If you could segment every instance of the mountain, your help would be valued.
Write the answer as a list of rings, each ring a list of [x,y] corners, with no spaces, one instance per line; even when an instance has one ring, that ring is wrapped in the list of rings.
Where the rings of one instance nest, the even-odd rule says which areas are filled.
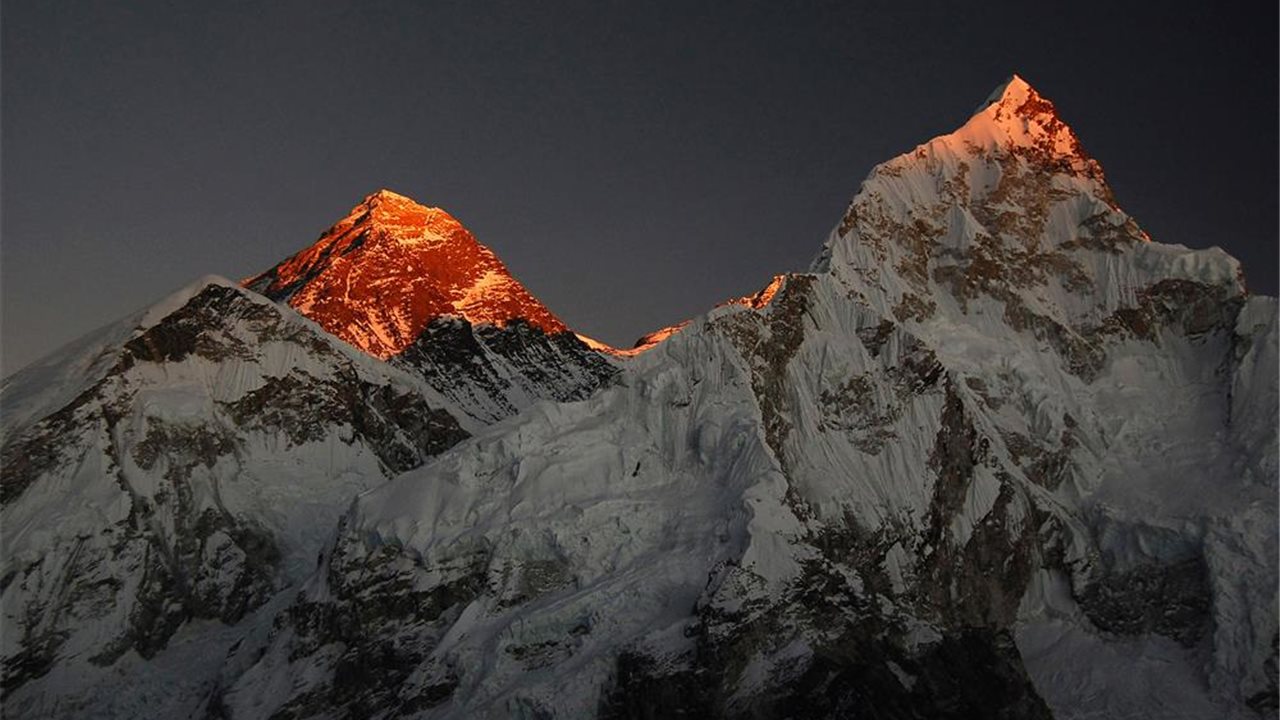
[[[1237,262],[1222,252],[1154,243],[1119,206],[1101,170],[1051,103],[1017,76],[999,87],[962,127],[874,168],[809,267],[616,352],[573,333],[538,303],[450,216],[384,190],[367,198],[312,246],[241,286],[210,277],[4,381],[0,391],[1,648],[5,717],[372,718],[626,717],[879,718],[1277,717],[1278,455],[1278,302],[1246,292]]]
[[[480,423],[495,422],[540,399],[567,401],[584,398],[609,381],[615,373],[614,349],[573,333],[514,278],[495,255],[443,209],[425,207],[408,198],[384,189],[368,196],[310,246],[263,273],[243,281],[244,286],[285,303],[351,345],[420,375],[451,401],[453,408]]]
[[[469,231],[444,210],[424,206],[386,189],[372,193],[308,247],[265,272],[244,281],[245,286],[296,309],[334,335],[376,357],[387,359],[411,345],[435,318],[447,315],[458,316],[473,324],[490,324],[500,327],[517,318],[549,335],[566,332],[568,328],[517,281],[490,249],[478,243]]]
[[[447,215],[382,190],[371,196],[315,245],[260,277],[295,278],[289,290],[275,292],[311,316],[217,277],[204,278],[154,306],[90,335],[5,381],[0,393],[4,414],[0,434],[0,516],[5,546],[0,585],[5,630],[2,644],[6,716],[185,714],[212,690],[225,651],[270,628],[273,607],[287,600],[310,570],[342,511],[357,494],[419,464],[481,428],[537,402],[579,400],[610,381],[618,371],[612,356],[589,348],[508,276],[500,262]],[[407,340],[386,363],[377,356],[391,347],[359,342],[393,337]],[[137,696],[115,693],[115,677],[132,676]],[[248,284],[275,293],[265,279]],[[352,291],[335,297],[333,281]]]
[[[1040,717],[1275,717],[1277,692],[1277,302],[1245,292],[1237,262],[1223,252],[1156,244],[1119,208],[1102,172],[1049,101],[1016,76],[998,89],[963,127],[873,169],[808,273],[788,275],[756,303],[723,305],[685,325],[624,366],[616,380],[583,402],[535,405],[359,498],[342,518],[318,568],[277,622],[261,655],[232,658],[212,705],[222,717]]]
[[[97,682],[96,693],[114,693],[112,677],[153,659],[197,628],[235,625],[247,620],[314,567],[315,555],[350,499],[469,436],[441,398],[415,376],[387,365],[335,339],[297,313],[219,278],[207,278],[7,379],[0,393],[4,408],[0,522],[4,529],[2,587],[5,712],[10,717],[90,713],[98,698],[70,693]],[[203,693],[232,637],[224,632],[194,664],[188,657],[173,665],[185,673],[186,690]]]

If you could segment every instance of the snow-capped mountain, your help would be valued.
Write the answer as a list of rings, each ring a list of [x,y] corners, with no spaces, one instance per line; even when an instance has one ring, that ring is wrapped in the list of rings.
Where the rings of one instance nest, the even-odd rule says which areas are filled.
[[[452,402],[452,408],[485,425],[541,399],[568,401],[586,397],[615,375],[614,349],[572,332],[513,277],[499,259],[449,214],[384,189],[368,196],[310,246],[262,274],[246,279],[243,285],[289,305],[337,337],[366,352],[419,374]]]
[[[4,382],[1,578],[5,716],[254,718],[931,717],[1275,717],[1277,701],[1277,300],[1247,294],[1236,261],[1222,252],[1156,244],[1119,208],[1101,170],[1051,104],[1017,76],[996,90],[961,128],[873,169],[811,267],[616,352],[569,332],[449,215],[385,191],[370,196],[311,247],[241,286],[206,280]]]
[[[151,676],[166,700],[153,708],[158,717],[174,714],[207,696],[226,648],[272,617],[263,607],[288,599],[290,588],[306,575],[339,516],[355,495],[417,465],[487,424],[541,400],[582,399],[617,374],[610,356],[589,348],[507,275],[500,262],[448,216],[384,191],[371,196],[292,266],[307,276],[284,295],[313,317],[218,278],[205,278],[146,310],[99,331],[5,381],[0,397],[4,409],[0,495],[5,547],[2,572],[5,714],[13,717],[140,712],[129,695],[113,694],[115,675]],[[367,303],[400,281],[382,272],[393,261],[428,274],[399,287],[398,306],[447,310],[432,316],[381,314]],[[375,357],[388,346],[359,347],[361,329],[374,327],[386,338],[418,333],[389,364]],[[336,299],[325,284],[337,277],[353,291]],[[425,246],[423,252],[395,254],[400,242]],[[379,322],[427,319],[420,328]],[[174,690],[171,669],[187,684]],[[316,323],[349,333],[340,339]],[[339,328],[334,318],[358,318]]]
[[[518,318],[548,334],[566,333],[567,327],[512,277],[501,261],[460,223],[442,209],[424,206],[384,188],[368,196],[313,244],[258,276],[244,280],[244,286],[286,303],[334,335],[372,355],[385,359],[409,347],[436,317],[454,314],[474,324],[489,324],[501,327]]]
[[[97,692],[113,692],[113,676],[157,656],[195,626],[239,623],[313,568],[317,551],[351,498],[467,437],[468,432],[424,382],[340,342],[288,308],[218,278],[207,278],[5,380],[2,481],[4,668],[7,717],[93,714],[94,697],[67,692],[98,683]],[[205,692],[226,644],[207,648],[203,677],[186,677],[197,692]]]
[[[539,404],[357,499],[260,658],[238,663],[214,702],[228,717],[1008,717],[1255,717],[1275,714],[1277,645],[1277,304],[1245,293],[1236,261],[1224,254],[1153,243],[1116,204],[1101,171],[1048,101],[1015,76],[961,128],[873,170],[809,273],[790,275],[759,305],[728,303],[678,329],[626,366],[615,383],[581,403]]]

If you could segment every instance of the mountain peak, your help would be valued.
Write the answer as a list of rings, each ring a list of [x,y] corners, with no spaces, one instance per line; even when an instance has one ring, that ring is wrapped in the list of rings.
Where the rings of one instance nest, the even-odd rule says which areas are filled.
[[[1038,93],[1019,75],[1015,73],[994,89],[980,105],[974,110],[973,114],[978,115],[994,104],[1006,104],[1019,105],[1028,97],[1032,95],[1040,97]]]
[[[965,313],[971,302],[991,300],[1013,308],[1036,308],[1054,322],[1075,322],[1082,316],[1114,309],[1133,280],[1112,278],[1110,267],[1099,259],[1124,252],[1150,240],[1137,223],[1120,209],[1098,163],[1087,155],[1075,133],[1060,117],[1054,105],[1017,74],[997,87],[963,126],[876,167],[864,183],[814,267],[849,274],[865,285],[867,296],[879,295],[895,319],[923,322],[956,309]],[[1209,261],[1213,267],[1195,274],[1217,279],[1222,266]]]
[[[352,209],[352,213],[357,214],[361,211],[368,212],[375,212],[381,215],[410,213],[417,214],[422,214],[434,212],[443,214],[444,210],[423,205],[412,198],[395,192],[388,189],[382,188],[368,195],[356,206]]]
[[[455,242],[467,243],[475,241],[461,224],[444,209],[425,205],[407,196],[382,188],[366,196],[325,234],[368,229],[376,230],[376,240],[395,242],[404,245]]]
[[[976,110],[968,122],[951,136],[965,143],[986,147],[1013,147],[1032,151],[1052,163],[1073,165],[1077,174],[1101,180],[1101,170],[1085,153],[1076,134],[1060,117],[1053,103],[1042,95],[1021,76],[1015,74],[995,89]]]
[[[343,340],[382,359],[397,354],[412,343],[433,318],[456,314],[475,324],[503,325],[520,318],[552,335],[568,328],[519,283],[490,249],[480,244],[462,224],[443,209],[425,206],[406,196],[382,188],[366,197],[311,245],[263,273],[242,281],[246,287],[288,304]]]
[[[417,204],[413,199],[409,197],[384,187],[377,190],[366,197],[364,202],[369,203],[377,201],[396,201],[407,202]]]

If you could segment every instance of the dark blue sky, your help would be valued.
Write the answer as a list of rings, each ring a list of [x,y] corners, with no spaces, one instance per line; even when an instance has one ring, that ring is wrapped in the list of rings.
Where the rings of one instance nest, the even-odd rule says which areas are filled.
[[[364,195],[383,185],[448,210],[498,253],[521,280],[574,328],[618,345],[760,286],[774,273],[806,267],[870,167],[959,125],[994,86],[1016,70],[1054,103],[1105,168],[1121,203],[1158,240],[1198,247],[1220,245],[1241,259],[1255,291],[1277,293],[1277,20],[1275,3],[1257,3],[1253,12],[1112,3],[956,3],[945,12],[938,3],[527,3],[280,0],[276,2],[5,2],[2,11],[3,216],[0,226],[4,374],[210,271],[236,278],[260,271],[308,243]]]

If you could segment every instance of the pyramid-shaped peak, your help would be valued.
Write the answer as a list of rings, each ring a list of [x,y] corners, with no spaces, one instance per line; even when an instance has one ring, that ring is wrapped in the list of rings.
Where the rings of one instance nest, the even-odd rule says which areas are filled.
[[[370,205],[374,205],[386,202],[402,204],[409,204],[422,206],[422,204],[410,197],[396,192],[386,188],[381,188],[366,196],[361,204]]]
[[[407,245],[450,243],[471,243],[475,241],[458,220],[441,208],[425,205],[405,195],[383,188],[366,196],[328,231],[327,235],[339,235],[369,230],[374,232],[367,240],[373,242],[391,242]]]
[[[518,282],[490,249],[480,244],[462,224],[442,209],[425,206],[406,196],[383,188],[367,196],[312,244],[263,273],[245,280],[242,284],[277,301],[283,301],[349,343],[383,359],[397,353],[412,343],[433,319],[445,315],[461,316],[474,324],[486,323],[501,326],[519,318],[551,334],[566,331],[565,325]]]
[[[984,115],[1001,124],[1019,124],[1029,121],[1033,121],[1042,126],[1054,125],[1056,129],[1071,131],[1061,121],[1052,102],[1045,98],[1022,77],[1015,74],[996,88],[975,111],[975,117]]]
[[[919,217],[951,217],[941,210],[960,207],[973,222],[950,235],[959,245],[970,242],[979,225],[999,226],[1015,222],[1015,205],[1022,204],[1028,223],[1019,227],[1026,232],[1041,226],[1054,197],[1064,193],[1089,199],[1085,207],[1107,206],[1120,213],[1100,165],[1086,153],[1076,133],[1061,119],[1054,105],[1020,75],[1013,74],[995,88],[962,126],[876,167],[850,205],[830,242],[812,265],[819,273],[842,264],[866,262],[840,243],[860,243],[879,235],[878,227],[913,227]],[[1137,226],[1118,214],[1113,225],[1124,228],[1125,237],[1146,239]],[[892,196],[892,204],[906,213],[881,222],[872,220],[887,211],[882,208]],[[991,200],[984,209],[975,215],[973,207]],[[931,229],[921,228],[919,237],[931,237]],[[997,234],[984,227],[980,231],[991,237]]]
[[[361,202],[354,206],[348,215],[349,219],[362,218],[385,219],[392,218],[401,223],[421,223],[430,215],[449,215],[440,208],[425,205],[408,196],[383,188],[365,196]]]
[[[1102,180],[1101,168],[1085,153],[1075,132],[1062,120],[1053,103],[1042,95],[1021,76],[1014,74],[993,91],[964,126],[944,139],[959,140],[966,144],[992,148],[1019,148],[1032,151],[1039,157],[1066,170],[1097,180]]]

